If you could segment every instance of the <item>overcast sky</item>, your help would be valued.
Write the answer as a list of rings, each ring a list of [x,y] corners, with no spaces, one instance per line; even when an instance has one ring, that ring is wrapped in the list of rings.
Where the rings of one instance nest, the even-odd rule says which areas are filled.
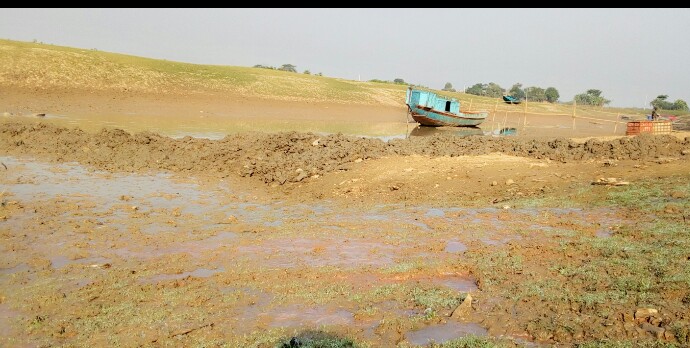
[[[671,102],[680,99],[690,102],[690,8],[638,9],[495,9],[491,8],[449,9],[12,9],[0,9],[0,38],[22,41],[36,40],[45,43],[193,63],[241,66],[294,64],[299,72],[307,70],[327,76],[358,80],[403,78],[406,82],[441,89],[448,81],[458,90],[477,84],[494,82],[507,90],[518,82],[524,87],[557,88],[561,101],[572,101],[574,96],[596,88],[615,106],[647,107],[657,95],[666,94]]]

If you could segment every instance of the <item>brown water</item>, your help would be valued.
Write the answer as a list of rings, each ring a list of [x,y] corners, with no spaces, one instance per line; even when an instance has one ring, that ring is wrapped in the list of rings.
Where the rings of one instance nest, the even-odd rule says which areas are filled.
[[[104,128],[119,128],[131,133],[149,131],[175,138],[189,136],[198,138],[221,139],[228,135],[245,132],[255,131],[272,133],[289,131],[310,132],[318,134],[332,134],[341,133],[347,135],[378,138],[385,141],[415,136],[430,136],[440,134],[463,137],[470,136],[489,136],[493,137],[512,136],[553,136],[580,137],[598,135],[625,135],[624,126],[615,127],[608,124],[593,124],[585,120],[579,120],[574,129],[570,119],[556,118],[544,123],[543,116],[528,118],[531,122],[525,122],[521,115],[513,115],[509,118],[495,117],[490,116],[485,122],[476,127],[426,127],[407,121],[402,117],[399,122],[364,121],[328,119],[316,120],[244,117],[236,115],[232,116],[200,112],[199,114],[182,117],[162,117],[137,114],[47,114],[43,117],[27,116],[2,117],[5,121],[21,119],[46,122],[66,127],[78,127],[89,132],[97,132]]]
[[[478,336],[486,336],[487,331],[479,325],[472,323],[448,322],[444,324],[432,325],[406,334],[407,340],[414,345],[422,346],[432,343],[442,344],[450,340],[465,337],[469,335]]]

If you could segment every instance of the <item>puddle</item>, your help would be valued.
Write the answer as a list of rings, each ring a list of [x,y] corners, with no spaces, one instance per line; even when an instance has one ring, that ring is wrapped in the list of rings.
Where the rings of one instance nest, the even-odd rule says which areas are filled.
[[[599,229],[601,230],[597,230],[595,234],[598,237],[603,238],[607,238],[612,236],[612,232],[610,230],[606,229]]]
[[[364,215],[363,218],[367,220],[382,221],[389,221],[390,219],[390,217],[382,214],[367,214],[369,215]]]
[[[178,274],[166,274],[156,275],[140,281],[142,283],[148,284],[153,283],[164,281],[174,280],[181,279],[188,277],[207,278],[217,273],[225,271],[223,268],[215,269],[211,269],[199,268],[195,270],[190,272],[185,272]]]
[[[171,242],[173,246],[167,247],[148,247],[136,249],[127,247],[120,248],[111,250],[117,255],[125,259],[133,258],[145,260],[172,254],[186,253],[194,257],[199,258],[212,251],[232,244],[231,242],[239,236],[233,232],[223,231],[214,236],[199,240],[183,241],[177,243]]]
[[[15,274],[17,273],[26,271],[30,269],[28,265],[23,263],[13,267],[7,268],[0,268],[0,275],[4,275]]]
[[[481,242],[487,245],[494,246],[500,246],[505,245],[510,241],[516,239],[520,239],[516,236],[514,237],[509,237],[496,239],[494,238],[480,238]]]
[[[12,192],[17,199],[24,200],[63,198],[76,198],[94,200],[100,209],[96,209],[97,212],[105,212],[117,205],[154,205],[165,208],[184,207],[191,213],[201,213],[204,205],[189,204],[198,201],[203,201],[200,192],[194,184],[174,182],[169,174],[144,175],[124,174],[112,174],[108,172],[98,171],[91,172],[76,163],[67,163],[51,165],[27,160],[21,160],[10,157],[0,157],[1,162],[18,169],[9,173],[6,182],[15,182],[11,185],[0,185],[0,190],[7,190]],[[121,200],[123,196],[138,198],[137,204],[127,204],[127,201]],[[217,199],[207,198],[207,204],[218,204]],[[160,199],[161,195],[169,199]]]
[[[448,241],[444,250],[447,252],[452,253],[460,253],[464,252],[468,249],[464,243],[454,240],[451,241]]]
[[[167,223],[153,222],[155,223],[149,223],[141,227],[141,232],[147,234],[175,233],[179,232],[183,229],[179,227],[174,227]]]
[[[288,240],[282,239],[273,240],[262,245],[240,246],[237,251],[250,257],[265,259],[265,263],[269,266],[291,267],[302,266],[320,267],[325,266],[337,266],[353,268],[364,266],[383,266],[393,264],[397,248],[394,246],[381,243],[350,239],[308,239],[301,238]]]
[[[473,292],[479,290],[475,280],[470,278],[453,278],[451,279],[447,279],[437,280],[438,283],[450,288],[464,293],[467,292]]]
[[[313,327],[335,325],[342,325],[349,326],[354,324],[354,315],[349,311],[342,309],[330,309],[326,307],[304,308],[297,305],[293,305],[276,309],[260,315],[260,317],[268,318],[270,327],[293,327],[306,326]]]
[[[242,287],[226,287],[221,289],[224,296],[236,297],[240,300],[244,300],[244,303],[248,303],[248,305],[235,306],[233,317],[242,323],[248,323],[256,321],[259,316],[266,316],[267,309],[266,309],[274,298],[273,294],[250,288]],[[246,324],[236,330],[239,332],[247,333],[252,331],[253,329],[250,324]]]
[[[441,209],[435,208],[431,208],[433,209],[429,209],[426,213],[425,216],[430,217],[441,217],[445,216],[445,212]]]
[[[13,336],[11,335],[16,334],[14,324],[19,322],[22,318],[21,313],[11,309],[8,304],[4,304],[0,303],[0,346],[4,346],[2,343],[4,342],[3,338],[7,338]]]
[[[474,323],[467,323],[449,322],[445,324],[434,325],[415,331],[406,334],[406,338],[411,344],[421,346],[427,345],[431,343],[441,344],[450,340],[464,337],[469,335],[480,336],[487,336],[487,330]]]
[[[100,257],[96,257],[77,259],[73,260],[65,256],[56,256],[51,258],[51,264],[54,269],[59,269],[71,264],[102,264],[109,263],[110,260]]]
[[[490,132],[490,135],[499,136],[506,136],[517,135],[517,129],[515,128],[505,127],[507,128],[502,128],[494,130]]]

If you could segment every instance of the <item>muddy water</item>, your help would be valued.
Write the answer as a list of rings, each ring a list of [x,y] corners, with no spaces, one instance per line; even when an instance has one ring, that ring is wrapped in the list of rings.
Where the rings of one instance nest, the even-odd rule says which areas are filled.
[[[260,198],[229,182],[163,174],[118,174],[88,170],[74,163],[48,164],[26,158],[0,157],[7,168],[0,179],[4,211],[0,231],[5,239],[0,257],[0,317],[6,339],[3,343],[29,335],[52,342],[51,333],[80,329],[70,336],[83,340],[98,339],[103,331],[88,331],[87,327],[98,327],[88,320],[116,320],[127,330],[138,330],[140,320],[160,321],[168,312],[169,325],[184,331],[188,321],[174,322],[177,316],[198,317],[197,311],[205,312],[209,322],[195,323],[200,328],[212,321],[227,332],[248,333],[258,330],[300,330],[326,327],[339,328],[384,346],[402,338],[417,346],[469,335],[486,335],[486,329],[473,322],[440,321],[453,308],[437,308],[436,320],[416,324],[428,308],[409,302],[412,289],[440,289],[451,294],[481,296],[481,289],[463,265],[464,254],[480,248],[504,248],[513,240],[549,241],[584,233],[594,238],[621,221],[612,211],[569,209],[444,208],[395,204],[356,208],[342,207],[328,201],[308,205]],[[149,318],[123,311],[108,313],[98,310],[106,303],[128,303],[133,295],[139,302],[133,308],[144,307]],[[391,331],[383,323],[401,320],[401,326]],[[171,294],[193,286],[180,300]],[[26,323],[45,316],[45,321],[28,327]],[[403,337],[395,337],[397,331],[403,331]]]
[[[371,122],[340,120],[313,120],[262,118],[250,118],[235,115],[231,117],[221,114],[202,113],[186,117],[157,117],[138,114],[97,114],[77,115],[47,114],[39,120],[64,127],[78,127],[86,131],[93,132],[99,131],[103,128],[119,128],[131,133],[149,131],[173,138],[182,138],[187,136],[217,140],[231,134],[254,131],[267,132],[280,132],[291,131],[310,132],[320,134],[343,134],[379,138],[386,140],[397,138],[403,138],[412,129],[413,125],[408,126],[401,117],[401,122]]]
[[[409,342],[415,345],[425,345],[432,343],[442,344],[449,340],[464,337],[469,335],[478,336],[485,336],[487,333],[485,329],[478,325],[470,323],[466,323],[448,322],[448,323],[429,326],[419,330],[408,333],[406,337]]]
[[[572,129],[572,125],[554,125],[537,123],[528,125],[514,120],[511,124],[490,118],[481,125],[474,127],[423,127],[416,123],[406,122],[403,118],[398,122],[377,122],[349,120],[316,120],[264,118],[233,116],[200,112],[199,115],[192,115],[188,117],[158,117],[139,114],[110,114],[106,113],[90,114],[46,114],[40,118],[35,116],[15,116],[6,120],[37,120],[68,128],[78,127],[89,132],[97,132],[104,128],[119,128],[131,133],[149,131],[177,139],[187,136],[217,140],[232,134],[255,131],[274,133],[291,131],[308,132],[325,135],[330,134],[341,134],[380,139],[386,141],[411,137],[426,137],[441,134],[462,137],[474,136],[497,137],[537,136],[547,130],[548,136],[565,136],[622,135],[622,125],[615,130],[601,127],[583,127]]]

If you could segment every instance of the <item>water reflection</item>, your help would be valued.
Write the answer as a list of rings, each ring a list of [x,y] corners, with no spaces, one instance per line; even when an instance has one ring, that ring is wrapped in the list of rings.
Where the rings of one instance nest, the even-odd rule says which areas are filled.
[[[463,127],[434,127],[418,126],[411,130],[410,136],[430,136],[443,134],[448,135],[458,136],[462,137],[476,135],[485,135],[482,129],[478,127],[471,126]]]
[[[506,136],[517,135],[517,128],[507,127],[492,129],[486,129],[486,127],[476,126],[446,127],[432,127],[417,125],[410,131],[409,136],[415,136],[413,137],[424,136],[445,135],[449,135],[461,137],[476,136]]]
[[[498,124],[503,128],[495,128],[496,124],[492,122],[476,126],[448,127],[432,127],[422,126],[416,123],[398,122],[375,122],[352,120],[322,120],[259,118],[210,114],[159,117],[141,114],[73,114],[65,115],[48,113],[41,117],[29,116],[20,116],[6,117],[4,121],[25,121],[30,122],[39,121],[70,128],[77,127],[88,132],[99,132],[104,128],[124,130],[129,133],[148,131],[173,138],[179,139],[186,136],[219,140],[229,135],[247,132],[260,132],[271,133],[292,131],[307,132],[326,135],[331,134],[340,134],[379,139],[385,142],[395,139],[442,134],[464,137],[471,136],[494,136],[517,135],[517,128],[507,127],[503,124]]]
[[[497,129],[491,132],[492,135],[516,135],[517,133],[517,129],[515,128],[499,128],[501,129]]]

